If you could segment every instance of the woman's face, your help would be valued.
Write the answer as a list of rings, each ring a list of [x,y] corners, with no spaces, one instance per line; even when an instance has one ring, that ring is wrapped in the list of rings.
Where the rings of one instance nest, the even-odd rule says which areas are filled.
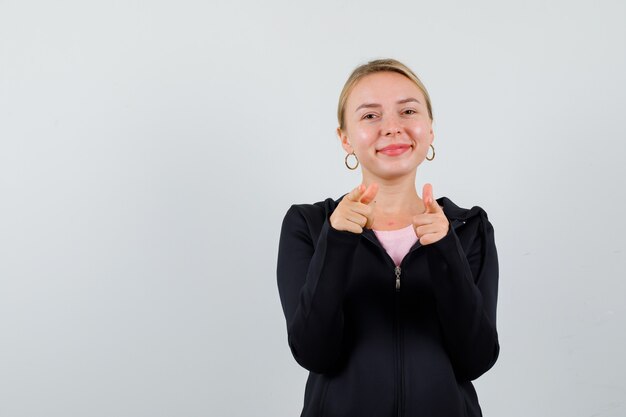
[[[364,179],[376,180],[381,179],[387,180],[414,173],[418,165],[423,161],[434,138],[431,120],[429,116],[424,95],[418,87],[407,77],[395,72],[378,72],[366,76],[359,80],[350,93],[346,102],[345,114],[345,130],[336,129],[347,153],[354,151],[362,167]]]

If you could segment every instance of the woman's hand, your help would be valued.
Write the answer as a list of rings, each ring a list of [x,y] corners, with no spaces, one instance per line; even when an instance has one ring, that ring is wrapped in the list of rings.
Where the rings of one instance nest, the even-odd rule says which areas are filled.
[[[358,234],[362,233],[364,227],[371,227],[373,220],[373,208],[370,204],[376,196],[378,189],[378,183],[372,183],[366,188],[364,184],[361,184],[344,197],[330,216],[330,224],[335,230],[347,231]]]
[[[424,184],[422,197],[425,207],[424,213],[417,215],[413,217],[413,224],[417,237],[422,245],[426,245],[434,243],[440,240],[448,233],[449,227],[449,222],[442,209],[433,197],[432,190],[432,184]]]

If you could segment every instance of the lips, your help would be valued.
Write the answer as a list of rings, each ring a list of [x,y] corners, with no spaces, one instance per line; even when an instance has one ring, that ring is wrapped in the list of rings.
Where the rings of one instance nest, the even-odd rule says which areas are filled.
[[[410,145],[400,144],[393,144],[395,145],[390,145],[379,150],[377,151],[384,154],[392,156],[399,155],[411,148],[411,146]]]

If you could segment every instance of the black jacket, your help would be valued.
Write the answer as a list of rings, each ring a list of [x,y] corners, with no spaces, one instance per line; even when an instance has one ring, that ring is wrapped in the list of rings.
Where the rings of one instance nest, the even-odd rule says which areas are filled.
[[[302,417],[381,417],[402,416],[473,417],[482,415],[475,390],[471,382],[492,367],[499,354],[496,314],[498,282],[498,264],[493,229],[484,210],[477,206],[469,210],[461,208],[445,197],[437,199],[450,223],[449,233],[438,242],[423,246],[417,241],[397,268],[370,228],[359,234],[336,230],[330,226],[329,217],[344,196],[335,201],[330,199],[312,204],[291,205],[284,218],[280,236],[277,271],[278,289],[287,324],[289,346],[297,362],[310,371],[305,390]]]

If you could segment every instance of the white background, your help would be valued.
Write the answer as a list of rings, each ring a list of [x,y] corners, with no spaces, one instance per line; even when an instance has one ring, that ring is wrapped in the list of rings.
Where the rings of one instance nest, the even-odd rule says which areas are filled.
[[[437,157],[418,168],[417,188],[432,181],[435,197],[447,196],[463,207],[482,206],[495,227],[501,272],[498,311],[501,354],[495,367],[475,382],[485,416],[623,416],[626,412],[626,350],[624,177],[626,88],[626,3],[622,1],[403,1],[264,2],[188,1],[0,1],[0,417],[136,416],[299,416],[307,373],[291,358],[276,283],[276,254],[281,221],[290,204],[337,198],[359,184],[361,173],[346,170],[336,133],[336,99],[352,68],[374,58],[393,57],[409,65],[424,81],[433,99]]]

